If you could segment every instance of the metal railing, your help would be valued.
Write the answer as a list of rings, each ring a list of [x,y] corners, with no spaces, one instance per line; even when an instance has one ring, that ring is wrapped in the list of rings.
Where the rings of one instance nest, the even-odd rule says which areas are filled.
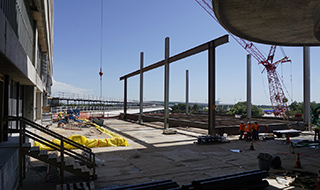
[[[60,169],[61,181],[63,184],[65,166],[64,162],[65,158],[65,154],[76,159],[88,166],[92,172],[93,178],[94,180],[96,176],[95,161],[95,155],[90,148],[86,147],[67,138],[40,125],[28,119],[21,117],[8,116],[7,118],[1,119],[0,118],[0,122],[8,122],[13,121],[20,122],[16,129],[8,129],[8,133],[19,133],[20,165],[20,180],[22,180],[22,173],[25,177],[25,158],[22,154],[22,150],[23,146],[26,142],[25,141],[27,137],[35,141],[37,141],[55,150],[60,152],[61,162]],[[60,140],[60,144],[57,144],[35,133],[30,130],[26,129],[26,125],[27,126],[40,131],[56,139]],[[71,149],[68,149],[64,147],[67,143],[72,146],[76,149],[81,149],[88,157],[85,156],[76,152]]]

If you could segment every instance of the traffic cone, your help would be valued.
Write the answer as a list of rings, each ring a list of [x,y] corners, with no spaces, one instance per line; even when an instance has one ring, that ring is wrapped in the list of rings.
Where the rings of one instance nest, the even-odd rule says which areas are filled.
[[[251,140],[250,145],[250,150],[254,150],[253,141],[254,140]]]
[[[290,135],[288,134],[286,139],[286,143],[289,144],[290,142]]]
[[[300,153],[297,153],[297,160],[296,158],[295,168],[302,168],[300,161]]]
[[[318,175],[316,183],[316,189],[319,190],[320,190],[320,169],[318,172]]]

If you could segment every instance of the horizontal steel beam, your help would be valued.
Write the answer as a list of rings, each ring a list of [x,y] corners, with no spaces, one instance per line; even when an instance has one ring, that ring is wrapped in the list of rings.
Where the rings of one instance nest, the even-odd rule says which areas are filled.
[[[189,56],[191,56],[209,49],[209,45],[211,42],[215,45],[213,46],[216,47],[223,44],[228,42],[228,35],[224,35],[224,36],[218,38],[202,44],[191,49],[190,49],[178,54],[171,57],[169,57],[169,64],[176,61],[183,59]],[[143,68],[143,72],[146,72],[153,69],[163,66],[165,62],[165,60],[162,60],[153,64]],[[132,77],[136,75],[140,74],[140,69],[137,70],[121,77],[120,76],[120,80],[124,80],[123,79]]]

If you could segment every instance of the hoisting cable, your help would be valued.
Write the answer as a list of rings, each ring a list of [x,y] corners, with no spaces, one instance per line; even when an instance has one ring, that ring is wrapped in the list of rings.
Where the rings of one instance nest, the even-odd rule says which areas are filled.
[[[263,69],[261,69],[261,65],[259,64],[258,63],[259,67],[259,68],[261,72],[259,73],[261,73],[261,77],[263,86],[264,93],[267,99],[268,97],[270,100],[270,96],[267,95],[269,94],[267,94],[264,82],[264,77],[263,79],[264,74],[263,73]]]
[[[293,82],[292,69],[292,62],[290,62],[290,75],[291,89],[291,96],[293,100]]]
[[[285,85],[284,86],[283,75],[283,71],[282,64],[284,63],[281,63],[281,73],[282,71],[281,80],[282,86],[283,86],[286,92],[291,100],[291,102],[293,102],[293,98],[292,94],[293,96],[292,89],[293,89],[292,86],[292,63],[290,60],[290,74],[291,90],[291,94],[289,94],[289,93]],[[280,47],[280,49],[284,57],[287,57],[285,52],[283,48],[284,47]]]
[[[99,71],[100,79],[100,99],[102,99],[102,74],[103,76],[102,67],[102,57],[103,41],[103,0],[101,0],[101,40],[100,55],[100,73]]]
[[[286,87],[285,86],[283,81],[281,79],[280,81],[281,83],[285,90],[285,91],[288,95],[291,101],[292,103],[293,101],[293,100]],[[277,72],[277,74],[278,74],[278,73]]]

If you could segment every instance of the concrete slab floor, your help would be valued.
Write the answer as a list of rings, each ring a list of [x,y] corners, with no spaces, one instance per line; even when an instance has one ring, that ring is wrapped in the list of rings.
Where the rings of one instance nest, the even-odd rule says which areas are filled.
[[[178,134],[168,135],[161,134],[163,129],[161,125],[157,124],[146,123],[142,125],[135,123],[114,119],[109,119],[104,121],[108,129],[127,138],[129,145],[128,147],[103,147],[91,149],[96,153],[96,157],[104,161],[105,166],[97,167],[98,179],[94,181],[96,189],[108,189],[108,188],[167,179],[175,180],[179,185],[190,184],[193,180],[246,171],[259,168],[257,157],[259,153],[268,153],[272,155],[278,155],[281,159],[283,168],[280,170],[270,169],[271,176],[267,179],[271,185],[266,189],[300,189],[297,187],[291,187],[279,184],[275,179],[277,172],[281,173],[287,170],[307,171],[317,173],[320,168],[320,149],[314,148],[296,148],[295,152],[301,154],[300,158],[302,169],[294,168],[296,160],[296,155],[292,154],[288,144],[285,143],[286,138],[280,138],[273,140],[255,142],[254,145],[255,150],[250,150],[250,142],[242,141],[237,140],[238,136],[229,136],[230,143],[225,143],[209,145],[198,145],[194,143],[199,135],[203,135],[206,131],[182,129],[177,129]],[[30,178],[30,169],[24,182],[23,189],[27,189],[32,184],[36,183],[39,187],[34,187],[31,189],[55,189],[53,181],[49,183],[35,177]],[[313,139],[313,133],[305,133],[298,137],[291,138],[291,140],[304,139]],[[65,183],[76,181],[75,176],[67,176]],[[243,151],[240,153],[229,151],[232,149]]]

